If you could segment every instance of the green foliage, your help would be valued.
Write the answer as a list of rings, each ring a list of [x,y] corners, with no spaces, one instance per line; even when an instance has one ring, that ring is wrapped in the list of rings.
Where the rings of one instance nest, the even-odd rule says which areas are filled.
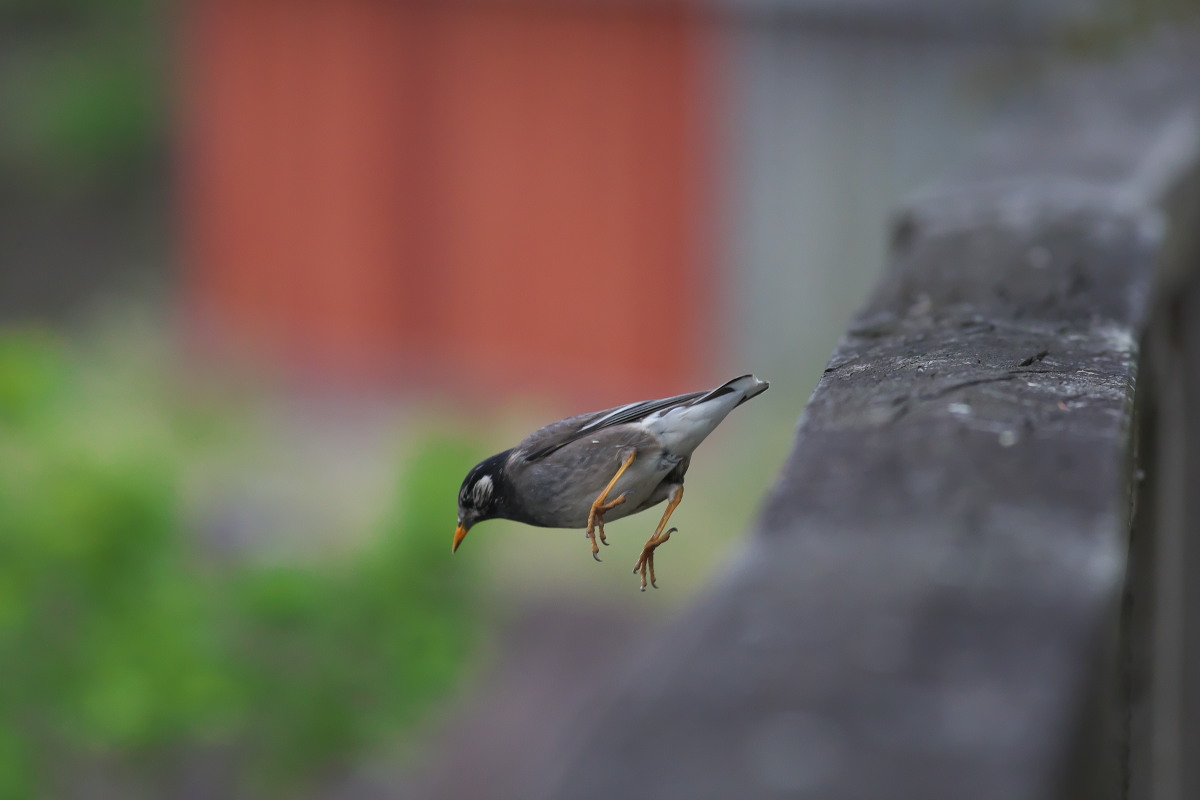
[[[0,99],[10,124],[0,127],[0,176],[18,177],[23,185],[42,190],[79,192],[110,184],[150,166],[165,144],[167,76],[170,66],[167,44],[171,4],[153,0],[0,0],[0,29],[6,30],[6,52],[0,58]]]
[[[457,680],[472,639],[474,617],[463,567],[449,559],[445,486],[454,486],[467,455],[463,443],[431,438],[409,459],[394,508],[366,548],[331,562],[276,566],[212,564],[186,512],[184,490],[188,466],[213,440],[214,423],[172,393],[161,378],[124,375],[115,363],[77,357],[46,336],[0,336],[0,665],[0,797],[32,797],[50,793],[54,774],[81,764],[108,764],[169,780],[173,756],[205,746],[231,746],[239,755],[242,778],[262,791],[287,792],[374,745],[393,741]]]

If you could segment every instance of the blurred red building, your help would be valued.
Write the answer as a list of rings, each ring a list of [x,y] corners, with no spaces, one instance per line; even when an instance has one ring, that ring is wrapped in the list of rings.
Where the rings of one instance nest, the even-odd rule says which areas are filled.
[[[611,401],[685,390],[711,375],[705,365],[720,330],[715,322],[709,48],[705,22],[688,4],[587,2],[340,0],[193,0],[186,15],[181,147],[187,304],[204,343],[268,357],[320,378],[493,393],[538,390]]]

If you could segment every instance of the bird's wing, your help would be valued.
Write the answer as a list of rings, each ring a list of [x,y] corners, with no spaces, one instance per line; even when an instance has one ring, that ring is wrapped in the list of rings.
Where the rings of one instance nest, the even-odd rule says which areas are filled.
[[[528,462],[538,461],[574,441],[612,427],[642,420],[656,412],[694,402],[712,392],[700,391],[663,399],[644,401],[572,417],[551,424],[533,433],[518,446],[517,451],[522,459]]]

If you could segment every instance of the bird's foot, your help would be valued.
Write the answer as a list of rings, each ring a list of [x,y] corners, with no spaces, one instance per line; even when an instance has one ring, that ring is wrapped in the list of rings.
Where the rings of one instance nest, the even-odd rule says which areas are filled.
[[[608,503],[601,505],[594,505],[590,514],[585,536],[591,541],[592,552],[593,558],[598,562],[602,562],[598,556],[599,548],[597,542],[608,546],[604,530],[603,514],[608,511],[626,502],[628,492]]]
[[[672,527],[660,535],[651,538],[644,547],[641,556],[632,571],[636,574],[640,574],[640,591],[645,591],[647,583],[657,589],[654,567],[654,552],[657,547],[669,540],[672,533],[676,532],[677,528]],[[647,572],[650,578],[647,582]]]
[[[604,533],[602,520],[598,518],[588,528],[584,536],[591,542],[592,555],[595,561],[599,562],[603,561],[598,557],[599,548],[597,540],[606,546],[608,545]]]

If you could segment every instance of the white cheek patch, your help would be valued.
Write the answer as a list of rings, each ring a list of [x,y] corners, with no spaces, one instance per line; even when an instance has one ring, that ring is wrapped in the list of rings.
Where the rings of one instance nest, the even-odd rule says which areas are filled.
[[[473,498],[477,507],[481,507],[485,505],[490,498],[493,490],[493,483],[491,477],[485,475],[473,486]]]

